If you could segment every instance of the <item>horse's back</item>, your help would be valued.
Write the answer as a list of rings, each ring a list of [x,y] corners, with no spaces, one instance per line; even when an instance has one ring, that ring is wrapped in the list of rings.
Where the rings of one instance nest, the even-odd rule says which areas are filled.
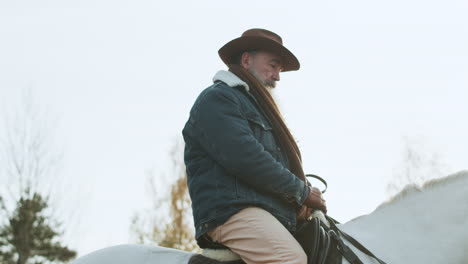
[[[188,263],[190,258],[193,254],[188,252],[173,249],[147,245],[128,244],[115,246],[95,251],[73,261],[71,264],[149,264],[166,263],[170,264],[174,263],[179,264],[184,264]]]

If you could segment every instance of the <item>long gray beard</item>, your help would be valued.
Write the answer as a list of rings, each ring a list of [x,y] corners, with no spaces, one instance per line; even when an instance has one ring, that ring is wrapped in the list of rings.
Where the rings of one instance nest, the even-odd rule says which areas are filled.
[[[262,78],[258,73],[258,72],[253,69],[247,69],[262,85],[269,93],[277,106],[282,113],[278,98],[275,92],[274,93],[274,89],[276,86],[276,81],[268,82],[267,82],[264,80]]]
[[[263,80],[263,78],[259,75],[257,71],[253,69],[248,69],[249,72],[266,88],[269,93],[273,96],[273,90],[276,86],[276,81],[272,81],[270,82]]]

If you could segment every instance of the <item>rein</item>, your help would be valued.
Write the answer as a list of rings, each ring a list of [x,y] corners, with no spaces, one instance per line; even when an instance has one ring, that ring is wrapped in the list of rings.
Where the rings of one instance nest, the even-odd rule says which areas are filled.
[[[378,261],[381,264],[387,264],[376,256],[368,249],[355,239],[351,236],[340,229],[336,225],[337,221],[329,216],[325,216],[329,222],[331,226],[327,232],[332,239],[336,242],[336,246],[338,250],[343,257],[348,260],[349,263],[354,264],[364,264],[355,253],[346,245],[344,243],[340,236],[343,237],[359,250],[364,253]]]
[[[327,183],[324,179],[317,175],[311,174],[306,174],[305,176],[307,177],[314,178],[320,181],[324,184],[325,188],[325,189],[321,191],[323,195],[324,192],[325,193],[328,187]]]
[[[308,255],[309,263],[328,264],[341,263],[341,256],[345,258],[350,264],[364,264],[355,253],[344,243],[343,238],[350,242],[351,244],[362,252],[375,259],[381,264],[386,264],[384,261],[375,256],[372,252],[351,236],[340,229],[338,227],[339,222],[327,215],[324,216],[330,225],[329,227],[318,218],[314,218],[306,223],[301,229],[307,229],[298,233],[298,237],[296,237]],[[319,176],[312,174],[305,174],[306,177],[314,178],[320,181],[324,184],[325,188],[321,193],[325,193],[328,187],[327,182]]]

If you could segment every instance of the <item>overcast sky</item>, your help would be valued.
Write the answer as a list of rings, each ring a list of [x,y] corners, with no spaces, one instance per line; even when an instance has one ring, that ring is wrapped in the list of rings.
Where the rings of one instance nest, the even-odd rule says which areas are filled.
[[[149,197],[145,195],[146,170],[152,169],[158,174],[167,174],[169,163],[168,152],[175,141],[179,139],[190,108],[197,95],[209,85],[216,71],[225,68],[216,53],[220,47],[249,28],[258,27],[270,29],[283,37],[284,44],[300,59],[300,71],[282,74],[276,93],[287,122],[299,143],[306,172],[319,174],[328,180],[329,190],[326,196],[330,214],[342,222],[370,212],[388,197],[386,187],[400,168],[407,138],[428,155],[437,154],[445,174],[468,168],[468,106],[468,2],[464,0],[324,1],[145,1],[141,0],[59,1],[0,1],[0,104],[14,107],[23,89],[31,89],[37,101],[60,119],[56,143],[64,149],[61,178],[71,187],[65,199],[73,202],[80,212],[74,234],[67,237],[68,242],[82,255],[103,247],[129,242],[129,227],[132,214],[147,207]]]

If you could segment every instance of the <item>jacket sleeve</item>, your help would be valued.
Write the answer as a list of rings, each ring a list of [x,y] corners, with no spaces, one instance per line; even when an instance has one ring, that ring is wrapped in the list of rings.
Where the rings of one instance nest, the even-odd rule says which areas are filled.
[[[254,136],[247,120],[242,114],[239,108],[240,103],[238,98],[234,95],[221,89],[214,88],[199,99],[199,103],[195,109],[193,123],[193,128],[201,146],[207,151],[212,158],[230,173],[236,176],[245,183],[258,189],[278,196],[288,201],[293,200],[297,205],[302,205],[307,197],[308,191],[306,184],[293,174],[273,157]]]

